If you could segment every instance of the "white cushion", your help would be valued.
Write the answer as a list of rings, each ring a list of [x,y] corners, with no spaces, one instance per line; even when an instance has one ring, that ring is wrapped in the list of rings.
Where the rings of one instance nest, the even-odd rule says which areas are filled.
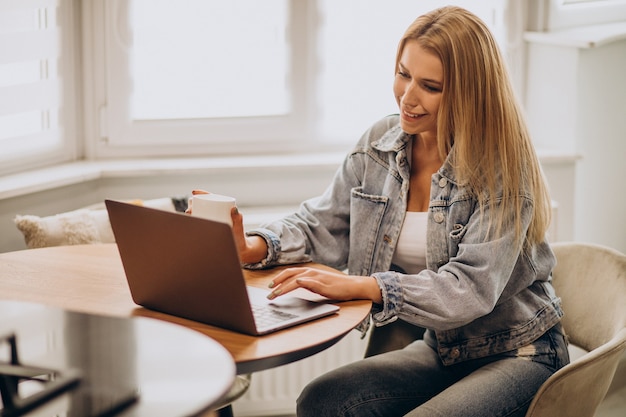
[[[107,211],[103,208],[100,202],[98,205],[45,217],[41,217],[33,215],[17,215],[14,220],[17,227],[23,234],[28,248],[36,248],[52,246],[103,243],[114,243],[115,239],[110,224]],[[133,200],[132,203],[169,211],[176,211],[172,199],[167,197],[153,200]]]

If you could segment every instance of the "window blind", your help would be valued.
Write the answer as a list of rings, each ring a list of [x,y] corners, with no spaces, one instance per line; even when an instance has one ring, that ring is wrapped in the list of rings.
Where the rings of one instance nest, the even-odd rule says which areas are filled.
[[[18,1],[0,0],[0,149],[0,173],[11,171],[16,166],[54,158],[68,149],[62,138],[63,124],[61,120],[63,105],[63,78],[61,74],[63,64],[61,57],[63,42],[62,32],[59,24],[62,18],[59,14],[63,0],[24,0]]]

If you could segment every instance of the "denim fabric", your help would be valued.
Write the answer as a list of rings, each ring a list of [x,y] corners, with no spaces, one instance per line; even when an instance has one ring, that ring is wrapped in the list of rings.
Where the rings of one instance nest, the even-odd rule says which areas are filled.
[[[250,232],[265,238],[269,248],[267,259],[259,264],[246,266],[251,268],[310,261],[314,261],[340,269],[347,269],[350,274],[376,277],[384,301],[371,312],[374,322],[379,325],[400,318],[415,325],[429,329],[428,335],[444,364],[453,364],[513,350],[529,344],[559,322],[562,312],[550,281],[555,259],[547,241],[530,247],[523,246],[523,236],[517,239],[514,230],[504,230],[498,238],[487,238],[487,221],[481,221],[476,200],[456,179],[450,156],[432,177],[427,229],[427,269],[415,275],[398,272],[391,263],[406,211],[409,186],[412,137],[401,130],[398,116],[388,116],[372,126],[348,155],[324,194],[303,203],[297,213]],[[533,204],[532,195],[524,195],[520,214],[524,229],[530,224]],[[488,202],[485,212],[502,202],[497,200]]]
[[[413,343],[403,349],[377,355],[334,370],[316,379],[305,388],[297,402],[297,416],[302,417],[394,416],[431,417],[477,417],[524,416],[534,396],[543,382],[554,372],[569,362],[566,341],[558,324],[530,345],[517,350],[447,366],[441,361],[436,352],[420,340]]]

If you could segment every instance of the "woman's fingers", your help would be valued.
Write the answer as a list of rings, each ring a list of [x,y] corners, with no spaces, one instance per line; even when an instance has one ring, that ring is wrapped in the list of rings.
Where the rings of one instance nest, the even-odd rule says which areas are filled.
[[[302,268],[296,267],[294,268],[289,268],[282,271],[268,284],[269,288],[272,288],[272,292],[268,295],[267,299],[273,299],[280,295],[283,295],[296,289],[300,286],[296,278],[304,276],[309,268]]]
[[[210,194],[210,192],[200,189],[195,189],[193,190],[192,191],[192,195],[205,194]]]
[[[240,255],[245,251],[246,247],[246,239],[245,232],[243,224],[243,217],[236,206],[231,209],[232,230],[235,242],[239,251]]]
[[[298,275],[300,275],[310,268],[298,267],[292,267],[283,270],[276,275],[268,285],[271,289],[272,288],[276,287],[282,284]]]
[[[210,194],[210,192],[200,189],[193,189],[191,195],[192,193],[192,198],[191,196],[188,200],[188,206],[186,210],[185,211],[186,214],[192,214],[192,208],[193,196],[197,195],[202,194]]]
[[[290,292],[298,288],[304,288],[317,294],[336,300],[348,300],[353,298],[351,285],[352,281],[349,277],[340,272],[328,271],[306,267],[294,267],[282,271],[269,283],[269,287],[273,289],[267,298],[272,299]]]

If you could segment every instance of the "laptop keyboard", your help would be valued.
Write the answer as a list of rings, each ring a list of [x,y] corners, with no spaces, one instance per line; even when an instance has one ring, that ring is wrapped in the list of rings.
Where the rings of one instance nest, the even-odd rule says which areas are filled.
[[[278,323],[291,319],[298,317],[299,316],[289,313],[288,313],[274,309],[266,305],[253,305],[252,309],[255,320],[258,327],[264,327],[271,326]]]

